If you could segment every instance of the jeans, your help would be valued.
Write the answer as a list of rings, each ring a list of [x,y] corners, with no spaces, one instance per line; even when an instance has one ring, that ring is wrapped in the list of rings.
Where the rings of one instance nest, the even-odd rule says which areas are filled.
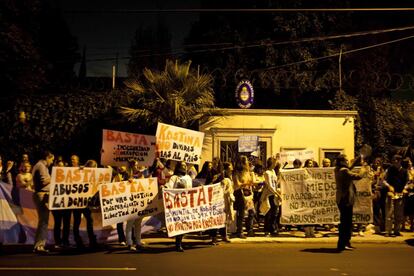
[[[92,245],[96,244],[96,236],[94,235],[92,214],[90,209],[86,207],[87,208],[79,209],[74,209],[73,212],[74,221],[73,228],[73,232],[75,241],[78,246],[82,246],[83,242],[81,238],[79,233],[79,229],[81,222],[81,218],[82,214],[83,214],[86,220],[88,237],[89,239],[89,244]]]
[[[386,195],[385,195],[380,191],[375,191],[375,197],[373,200],[373,208],[374,224],[378,229],[380,231],[385,231],[385,223],[386,211],[385,213],[386,207]]]
[[[137,218],[139,219],[129,220],[127,221],[126,228],[126,241],[128,246],[131,246],[133,242],[132,228],[134,228],[134,235],[136,240],[136,244],[141,245],[141,228],[142,218]]]
[[[183,234],[181,235],[177,235],[175,238],[175,244],[177,249],[182,247],[182,241],[184,236]]]
[[[243,232],[243,223],[245,212],[245,204],[242,192],[241,190],[237,190],[234,192],[235,198],[235,208],[237,213],[236,224],[237,222],[237,227],[236,234],[240,236]],[[253,232],[253,230],[254,210],[249,210],[248,212],[248,216],[245,222],[245,227],[247,232]]]
[[[277,218],[278,212],[278,205],[275,204],[275,197],[276,196],[272,195],[268,197],[271,209],[266,213],[264,221],[264,232],[267,233],[277,233],[278,231],[278,216]]]
[[[67,246],[69,245],[70,223],[71,218],[72,210],[53,210],[52,212],[54,220],[54,240],[56,245],[63,245]],[[62,221],[63,223],[63,228],[61,231]]]
[[[46,205],[48,201],[48,193],[44,192],[35,192],[33,195],[33,200],[36,207],[37,212],[38,216],[38,223],[35,236],[35,241],[34,248],[37,249],[41,247],[45,247],[47,239],[48,233],[48,229],[49,211],[48,207]]]
[[[387,196],[386,201],[386,211],[385,209],[386,216],[385,229],[388,234],[392,234],[391,233],[393,227],[394,233],[399,233],[401,229],[401,226],[404,220],[404,203],[403,198],[395,199],[393,199],[389,196]]]
[[[126,242],[126,239],[123,226],[123,225],[122,221],[121,223],[117,223],[116,228],[117,228],[118,240],[119,243]]]

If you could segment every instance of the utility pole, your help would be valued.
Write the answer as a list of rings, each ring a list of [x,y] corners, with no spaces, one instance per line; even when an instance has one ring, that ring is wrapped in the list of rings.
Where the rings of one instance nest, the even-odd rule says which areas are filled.
[[[118,75],[118,51],[116,54],[115,65],[112,66],[112,89],[115,89],[116,85],[116,79]]]
[[[341,46],[339,56],[339,71],[338,69],[339,75],[339,91],[343,90],[342,89],[342,67],[341,69],[342,65],[341,67],[342,57],[342,44]]]

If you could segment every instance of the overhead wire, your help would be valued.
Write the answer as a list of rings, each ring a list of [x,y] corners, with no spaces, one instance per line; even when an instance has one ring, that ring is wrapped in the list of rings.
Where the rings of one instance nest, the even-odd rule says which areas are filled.
[[[219,8],[221,9],[213,8],[198,8],[156,9],[108,9],[94,10],[92,9],[64,10],[64,13],[73,14],[101,14],[105,13],[110,14],[140,14],[145,13],[149,14],[156,13],[215,13],[219,12],[230,13],[261,13],[265,12],[278,13],[305,12],[393,12],[397,11],[404,12],[410,12],[414,11],[414,7],[398,7],[394,8]]]
[[[270,42],[266,41],[258,42],[252,43],[254,44],[217,48],[201,49],[189,51],[185,51],[185,49],[179,48],[173,51],[164,53],[152,53],[134,56],[137,57],[145,57],[158,56],[177,55],[189,53],[194,54],[208,52],[222,51],[238,49],[246,49],[250,48],[292,44],[311,42],[316,41],[320,41],[344,38],[356,37],[360,36],[373,35],[392,32],[400,31],[413,30],[414,26],[407,26],[404,27],[376,30],[357,32],[346,34],[328,36],[324,36],[305,38],[296,40],[282,41]],[[115,56],[114,58],[107,58],[87,59],[87,62],[92,62],[116,60]],[[200,47],[209,46],[209,44],[191,44],[192,47]],[[122,57],[118,57],[118,59],[130,59],[132,56],[124,56]],[[143,49],[138,51],[145,53],[152,50]]]
[[[272,70],[280,68],[292,66],[315,61],[336,57],[340,55],[344,55],[353,53],[370,49],[383,46],[389,44],[395,43],[406,40],[414,38],[414,35],[413,35],[405,37],[388,41],[387,42],[379,43],[363,47],[350,50],[346,51],[342,51],[342,53],[337,52],[339,53],[332,54],[325,56],[314,58],[309,59],[301,61],[289,63],[281,65],[264,68],[266,70]]]

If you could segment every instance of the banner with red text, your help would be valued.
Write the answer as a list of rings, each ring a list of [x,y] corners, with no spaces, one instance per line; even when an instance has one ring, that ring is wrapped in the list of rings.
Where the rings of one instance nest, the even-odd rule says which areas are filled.
[[[155,215],[163,210],[163,205],[162,200],[158,195],[158,189],[157,178],[145,178],[143,179],[132,179],[129,181],[106,183],[99,186],[99,191],[102,216],[102,225],[105,226],[143,217]]]
[[[210,229],[221,228],[225,226],[226,217],[224,211],[224,199],[223,190],[221,184],[212,184],[214,185],[201,186],[196,188],[184,189],[163,189],[163,197],[165,216],[166,227],[168,232],[168,236],[171,237],[182,234],[197,231],[204,231]]]
[[[158,123],[156,134],[157,153],[160,158],[170,159],[179,161],[183,161],[194,164],[199,164],[200,162],[202,147],[203,145],[204,133],[174,126],[161,123]]]
[[[138,161],[139,165],[148,166],[152,165],[155,158],[155,136],[144,135],[140,134],[131,133],[104,129],[103,132],[102,142],[101,161],[102,165],[120,166],[126,164],[128,160],[133,159]]]
[[[93,196],[97,193],[99,185],[110,182],[112,175],[112,168],[98,168],[76,167],[53,167],[52,169],[49,199],[49,210],[72,209],[78,209],[87,207],[90,203]]]
[[[336,202],[336,183],[334,173],[334,168],[301,168],[303,169],[283,170],[281,174],[282,207],[281,224],[298,224],[302,225],[311,224],[335,224],[339,223],[339,212]],[[368,223],[372,222],[372,202],[370,182],[370,178],[364,178],[354,182],[357,189],[353,220],[354,223]]]

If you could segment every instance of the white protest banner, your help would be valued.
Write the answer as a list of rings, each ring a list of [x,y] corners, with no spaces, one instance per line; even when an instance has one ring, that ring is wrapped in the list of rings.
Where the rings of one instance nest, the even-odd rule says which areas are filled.
[[[312,159],[312,161],[315,157],[314,151],[306,149],[307,150],[290,151],[286,151],[280,152],[280,161],[283,163],[287,162],[290,163],[294,161],[295,159],[299,159],[302,163],[308,159]]]
[[[239,136],[238,141],[238,151],[241,152],[252,152],[257,150],[258,144],[258,136]]]
[[[156,138],[157,150],[160,158],[170,159],[178,161],[183,161],[194,164],[199,164],[200,162],[202,147],[203,145],[204,133],[174,126],[161,123],[158,123],[156,134]]]
[[[163,189],[163,196],[166,227],[168,232],[168,236],[171,237],[189,232],[200,231],[204,231],[210,229],[221,228],[225,226],[226,218],[224,211],[224,199],[223,190],[221,184],[214,184],[195,188],[183,189]]]
[[[99,189],[102,217],[102,225],[105,226],[143,217],[155,215],[163,210],[162,200],[158,195],[158,189],[157,178],[145,178],[141,179],[134,179],[127,181],[108,183],[100,185]]]
[[[101,159],[101,164],[104,165],[117,166],[126,165],[127,161],[131,159],[137,160],[141,166],[151,166],[155,158],[155,136],[144,135],[132,133],[103,129]]]
[[[373,217],[372,194],[372,186],[371,188],[372,179],[366,177],[360,180],[354,181],[355,186],[357,191],[355,201],[353,208],[353,223],[362,223],[367,224],[373,222]]]
[[[52,169],[49,199],[49,210],[72,209],[78,209],[87,207],[92,198],[98,190],[99,185],[110,182],[112,174],[112,168],[98,168],[76,167],[53,167]]]
[[[334,173],[334,168],[301,168],[303,169],[286,170],[282,171],[281,178],[282,206],[281,224],[335,224],[339,223],[339,212],[336,202],[336,185]],[[372,200],[369,186],[370,180],[368,177],[354,182],[357,188],[356,201],[354,205],[354,214],[353,223],[366,223],[372,221]]]
[[[302,169],[286,170],[282,171],[281,183],[282,201],[282,215],[281,220],[282,224],[329,224],[339,222],[339,211],[337,207],[335,198],[336,194],[336,185],[333,168],[315,168],[313,169]]]

